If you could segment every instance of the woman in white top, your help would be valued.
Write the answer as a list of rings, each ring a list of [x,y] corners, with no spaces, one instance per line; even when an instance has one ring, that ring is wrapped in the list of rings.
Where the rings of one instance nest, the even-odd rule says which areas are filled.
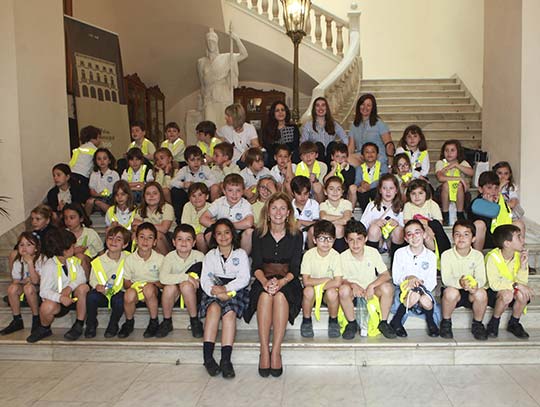
[[[234,148],[233,157],[232,162],[244,161],[244,155],[248,148],[253,147],[260,147],[260,145],[255,127],[251,124],[246,122],[246,114],[244,109],[241,104],[237,103],[228,106],[225,110],[226,125],[222,127],[218,130],[217,135],[221,140],[231,143]]]

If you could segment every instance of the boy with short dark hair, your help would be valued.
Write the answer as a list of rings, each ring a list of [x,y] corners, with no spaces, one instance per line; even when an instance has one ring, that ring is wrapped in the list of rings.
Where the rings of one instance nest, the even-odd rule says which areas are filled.
[[[493,315],[487,327],[488,336],[497,337],[501,314],[509,307],[513,310],[506,329],[520,339],[527,339],[529,335],[519,321],[521,316],[534,294],[532,290],[528,285],[528,251],[524,249],[524,240],[520,228],[514,225],[507,224],[499,226],[493,231],[493,241],[496,247],[486,255],[486,270],[489,287],[487,293],[489,306],[493,307]]]
[[[336,176],[342,180],[343,184],[343,192],[344,198],[346,197],[350,186],[354,184],[356,173],[355,169],[348,161],[348,146],[343,143],[335,143],[331,150],[331,169],[325,177],[324,180],[325,181],[332,176]]]
[[[197,249],[204,253],[208,252],[208,247],[204,238],[204,232],[205,228],[200,224],[200,218],[210,205],[207,201],[208,200],[209,192],[208,187],[203,183],[198,182],[190,185],[188,189],[189,203],[188,201],[184,207],[182,214],[181,224],[187,224],[193,227],[196,235],[196,245]]]
[[[296,164],[292,163],[291,159],[292,155],[290,148],[285,144],[282,144],[275,146],[274,151],[275,151],[274,158],[277,164],[273,166],[271,170],[271,174],[276,181],[283,186],[283,188],[287,193],[292,194],[291,190],[290,183],[294,176],[296,169]]]
[[[394,295],[394,288],[391,282],[391,276],[377,249],[367,246],[367,232],[365,227],[361,222],[351,219],[345,226],[345,236],[349,249],[340,254],[342,283],[339,289],[340,304],[347,319],[348,323],[342,335],[344,339],[354,339],[358,326],[355,316],[354,299],[362,297],[369,301],[375,294],[379,299],[381,311],[381,319],[378,328],[385,337],[389,339],[397,338],[394,330],[387,322]]]
[[[201,226],[208,228],[205,233],[205,238],[208,245],[212,232],[211,226],[219,219],[224,218],[228,218],[233,224],[235,228],[241,235],[241,247],[249,254],[251,250],[251,238],[253,231],[254,218],[251,205],[243,196],[244,188],[244,179],[238,174],[228,174],[223,181],[223,188],[224,196],[219,198],[211,204],[207,210],[202,215],[200,219]]]
[[[204,254],[196,250],[193,250],[196,240],[195,229],[191,226],[186,224],[182,224],[176,227],[173,236],[173,243],[175,250],[171,252],[165,257],[159,273],[159,278],[164,287],[162,298],[163,320],[155,337],[165,337],[173,330],[172,317],[172,311],[174,304],[180,295],[182,296],[186,305],[190,318],[190,324],[193,337],[200,338],[203,334],[203,326],[197,316],[197,291],[199,287],[199,280]]]
[[[307,242],[308,249],[314,247],[313,238],[313,224],[319,219],[320,213],[320,204],[314,199],[310,198],[311,183],[307,177],[301,176],[295,176],[291,181],[291,189],[293,197],[292,205],[293,205],[295,217],[303,232],[304,236],[304,242]]]
[[[130,124],[131,136],[133,140],[129,145],[128,150],[135,147],[139,148],[142,152],[144,157],[149,161],[152,162],[156,149],[154,145],[150,140],[145,137],[146,133],[146,128],[145,124],[141,121],[136,121]]]
[[[299,148],[301,161],[296,167],[295,176],[305,176],[311,181],[311,190],[315,198],[320,204],[324,199],[324,195],[323,186],[324,178],[327,173],[327,164],[317,160],[318,154],[318,149],[315,143],[308,141],[301,143]]]
[[[251,147],[246,152],[245,159],[246,167],[240,173],[244,180],[245,186],[244,195],[248,201],[253,202],[255,198],[257,182],[262,178],[269,177],[271,176],[270,170],[264,166],[264,157],[261,149],[257,147]]]
[[[487,308],[487,295],[485,287],[487,281],[483,253],[472,248],[475,238],[476,228],[470,220],[458,219],[453,227],[452,232],[454,247],[442,253],[441,260],[441,276],[444,287],[442,294],[442,320],[440,326],[440,336],[449,339],[453,338],[451,315],[456,308],[460,307],[473,308],[473,319],[471,331],[476,340],[487,340],[487,333],[482,322]]]
[[[214,146],[213,155],[213,164],[211,168],[217,183],[210,188],[210,198],[212,202],[222,195],[222,183],[225,176],[235,173],[240,174],[241,170],[237,164],[232,162],[232,159],[234,151],[232,144],[226,142],[222,142]]]
[[[339,300],[338,290],[341,284],[340,258],[339,253],[332,248],[335,238],[335,227],[330,221],[320,220],[314,224],[314,242],[316,246],[305,253],[302,260],[301,269],[302,281],[304,286],[302,303],[303,317],[301,332],[302,337],[314,337],[311,314],[315,303],[317,316],[319,304],[324,292],[324,300],[328,307],[329,316],[328,327],[328,337],[333,338],[340,337],[340,328],[337,319]]]
[[[213,159],[214,151],[215,146],[221,142],[220,138],[215,137],[216,131],[216,125],[211,121],[203,121],[198,123],[195,130],[198,142],[197,141],[197,145],[202,151],[205,164],[210,165],[213,163]]]
[[[177,223],[181,223],[183,208],[189,199],[187,191],[190,185],[196,182],[201,182],[207,185],[210,189],[216,182],[214,175],[208,166],[203,164],[203,153],[199,147],[191,145],[186,148],[184,155],[187,165],[180,169],[171,182],[171,196]]]
[[[84,191],[88,193],[89,178],[93,170],[93,157],[96,151],[101,144],[101,129],[90,125],[81,129],[80,134],[80,146],[72,151],[72,157],[69,163],[69,166],[71,170],[71,180],[83,188]]]
[[[364,161],[361,165],[356,168],[355,183],[349,187],[348,198],[355,208],[357,201],[360,208],[364,211],[370,201],[375,199],[378,184],[380,177],[388,172],[388,169],[378,161],[379,147],[374,143],[369,142],[362,145],[361,151]]]
[[[184,158],[185,144],[181,137],[180,128],[176,122],[168,122],[165,127],[165,134],[166,138],[161,144],[161,146],[170,150],[174,160],[179,163],[184,162]]]

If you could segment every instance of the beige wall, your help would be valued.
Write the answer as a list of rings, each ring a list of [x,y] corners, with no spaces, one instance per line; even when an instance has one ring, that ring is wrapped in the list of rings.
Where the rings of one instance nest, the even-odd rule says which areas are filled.
[[[540,38],[540,26],[538,22],[540,15],[540,2],[536,0],[523,0],[522,30],[521,103],[521,176],[520,183],[522,204],[528,218],[540,224],[540,210],[539,212],[540,192],[538,185],[538,179],[536,175],[538,171],[538,153],[540,149],[540,138],[538,134],[540,127],[540,103],[539,99],[540,91],[540,48],[538,43]]]
[[[522,9],[521,0],[508,1],[504,0],[485,0],[485,39],[483,127],[483,148],[490,152],[490,161],[494,163],[501,160],[505,160],[511,163],[515,175],[519,180],[520,166],[521,98],[521,55]]]
[[[0,51],[3,59],[0,65],[2,92],[3,96],[0,110],[3,126],[7,125],[8,131],[3,131],[9,140],[2,146],[0,167],[3,180],[9,176],[10,182],[3,183],[1,194],[13,196],[9,208],[12,214],[9,220],[0,217],[0,235],[25,219],[34,206],[40,202],[51,185],[50,169],[55,163],[65,161],[69,158],[64,42],[62,0],[5,0],[2,4]]]
[[[357,0],[358,8],[361,12],[361,52],[363,60],[364,78],[372,79],[395,78],[428,78],[449,77],[456,74],[462,79],[477,101],[482,104],[484,9],[484,0]],[[349,0],[314,0],[315,3],[344,19],[351,3]]]

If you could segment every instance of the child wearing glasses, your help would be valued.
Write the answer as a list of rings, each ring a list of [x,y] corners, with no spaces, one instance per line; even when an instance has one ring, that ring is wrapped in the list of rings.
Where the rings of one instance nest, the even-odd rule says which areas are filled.
[[[319,220],[314,225],[314,240],[315,246],[304,254],[301,266],[302,281],[304,286],[302,303],[303,319],[301,327],[301,336],[309,338],[314,336],[313,326],[311,316],[314,305],[316,317],[319,312],[322,298],[324,293],[324,300],[328,307],[329,316],[328,327],[328,335],[331,339],[340,337],[340,329],[337,318],[339,303],[338,291],[342,278],[337,276],[340,266],[340,254],[332,248],[336,234],[336,229],[333,223],[327,220]]]

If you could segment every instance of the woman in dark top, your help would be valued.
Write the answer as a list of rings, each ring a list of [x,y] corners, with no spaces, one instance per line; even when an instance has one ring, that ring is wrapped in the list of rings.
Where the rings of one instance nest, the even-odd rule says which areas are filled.
[[[297,226],[291,201],[287,194],[279,192],[272,195],[261,210],[261,218],[260,225],[253,235],[252,260],[252,270],[256,279],[251,287],[249,308],[245,314],[245,319],[248,323],[256,310],[260,345],[259,374],[263,377],[272,376],[277,377],[282,374],[281,347],[288,320],[293,323],[301,308],[302,296],[302,289],[299,278],[302,253],[303,237]],[[273,334],[272,351],[270,354],[270,330],[273,326]]]
[[[274,157],[275,153],[275,147],[280,144],[286,144],[292,153],[292,163],[298,163],[300,159],[299,156],[300,132],[298,127],[294,124],[290,122],[291,118],[291,114],[289,109],[285,103],[281,101],[276,101],[270,107],[267,120],[263,130],[263,138],[262,143],[267,152],[267,156],[265,162],[265,166],[270,169],[276,164]]]

